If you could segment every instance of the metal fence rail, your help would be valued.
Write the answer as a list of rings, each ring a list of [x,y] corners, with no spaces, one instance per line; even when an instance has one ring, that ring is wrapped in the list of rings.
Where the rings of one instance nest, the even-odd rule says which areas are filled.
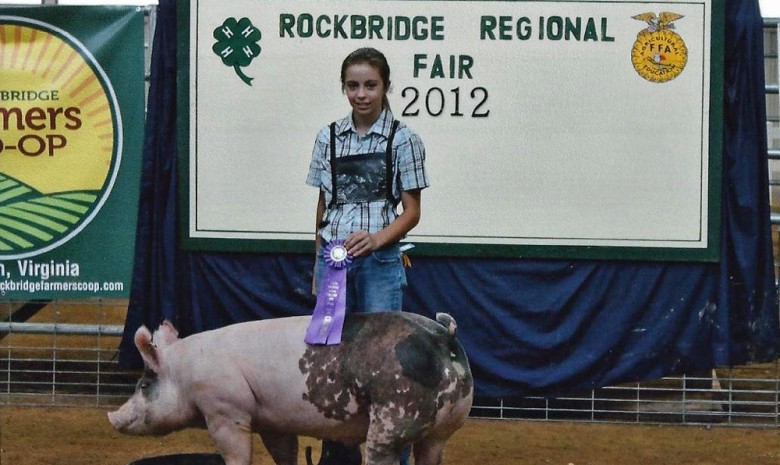
[[[723,369],[708,375],[669,377],[653,381],[614,386],[554,398],[531,397],[510,401],[503,399],[481,400],[475,405],[472,416],[499,418],[622,423],[667,423],[764,427],[780,427],[780,412],[778,408],[778,362],[758,366]],[[744,370],[752,372],[745,377]]]
[[[90,405],[94,406],[115,405],[132,393],[138,374],[121,369],[115,361],[127,306],[127,301],[109,301],[97,300],[81,302],[49,302],[31,306],[29,302],[5,302],[0,305],[0,405]]]
[[[29,334],[51,334],[70,335],[121,336],[123,331],[123,326],[117,325],[74,324],[60,323],[28,323],[0,322],[0,334],[6,333]]]

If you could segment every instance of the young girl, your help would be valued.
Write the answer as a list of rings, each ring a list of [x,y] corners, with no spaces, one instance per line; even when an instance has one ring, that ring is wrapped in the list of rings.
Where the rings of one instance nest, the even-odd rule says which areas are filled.
[[[316,238],[317,251],[328,241],[344,240],[347,249],[354,259],[348,271],[347,311],[375,311],[402,310],[402,289],[406,283],[398,242],[419,222],[421,213],[421,190],[430,185],[424,164],[425,150],[421,139],[404,124],[395,119],[390,109],[387,94],[390,84],[390,69],[383,54],[374,48],[361,48],[348,55],[342,64],[341,75],[342,88],[352,108],[348,116],[324,128],[319,132],[313,150],[307,184],[319,188],[319,199],[316,212],[317,233]],[[324,269],[324,261],[318,256],[314,282],[319,282]],[[402,208],[400,215],[397,209],[399,202]]]
[[[390,68],[383,54],[374,48],[361,48],[349,54],[343,62],[341,70],[342,89],[352,108],[350,114],[319,131],[313,150],[307,184],[320,189],[316,213],[316,238],[317,256],[314,275],[314,291],[322,280],[326,264],[319,251],[330,241],[341,240],[353,258],[347,271],[346,311],[400,311],[406,278],[398,242],[419,223],[421,212],[421,190],[429,186],[425,165],[425,150],[421,139],[404,124],[394,118],[386,96],[390,86]],[[322,457],[330,457],[338,464],[360,463],[360,449],[339,450],[336,444],[325,442]],[[346,452],[352,459],[334,457]],[[401,463],[406,463],[407,450]]]

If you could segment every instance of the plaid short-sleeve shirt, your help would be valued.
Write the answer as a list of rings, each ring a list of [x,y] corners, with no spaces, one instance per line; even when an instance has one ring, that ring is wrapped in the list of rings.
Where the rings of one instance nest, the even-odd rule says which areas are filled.
[[[321,221],[319,233],[324,240],[344,239],[353,232],[360,230],[376,233],[391,223],[398,215],[396,207],[400,200],[402,191],[421,189],[428,187],[429,182],[425,167],[425,150],[422,139],[404,124],[400,122],[393,138],[392,156],[393,174],[389,187],[393,203],[387,198],[371,200],[333,202],[333,186],[330,157],[330,129],[327,125],[318,134],[313,148],[309,171],[306,183],[323,191],[327,208]],[[361,136],[357,133],[351,115],[336,122],[335,157],[339,158],[369,154],[385,153],[394,117],[388,109],[384,109],[375,123],[365,136]],[[351,186],[337,185],[339,193]]]

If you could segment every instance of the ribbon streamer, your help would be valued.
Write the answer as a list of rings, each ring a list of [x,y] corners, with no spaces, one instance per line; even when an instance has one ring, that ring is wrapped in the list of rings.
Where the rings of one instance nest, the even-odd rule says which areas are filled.
[[[323,254],[326,264],[323,281],[319,286],[316,304],[305,338],[306,344],[316,344],[335,345],[340,343],[346,307],[346,282],[347,266],[352,260],[341,240],[330,242],[323,250]]]

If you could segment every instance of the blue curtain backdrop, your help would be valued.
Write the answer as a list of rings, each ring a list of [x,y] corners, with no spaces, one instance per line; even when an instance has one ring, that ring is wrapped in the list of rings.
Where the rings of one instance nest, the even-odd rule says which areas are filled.
[[[459,333],[469,355],[476,380],[476,395],[490,397],[514,397],[533,394],[547,395],[712,368],[775,359],[780,344],[769,220],[762,25],[757,0],[727,0],[725,37],[722,238],[721,262],[715,264],[650,262],[415,258],[404,309],[429,316],[439,311],[449,311],[459,322]],[[173,321],[184,335],[247,320],[309,314],[315,305],[309,294],[313,256],[179,252],[177,247],[176,53],[176,1],[160,0],[154,45],[135,268],[127,319],[118,359],[125,368],[141,367],[141,361],[133,345],[133,333],[142,323],[155,328],[164,318]]]

